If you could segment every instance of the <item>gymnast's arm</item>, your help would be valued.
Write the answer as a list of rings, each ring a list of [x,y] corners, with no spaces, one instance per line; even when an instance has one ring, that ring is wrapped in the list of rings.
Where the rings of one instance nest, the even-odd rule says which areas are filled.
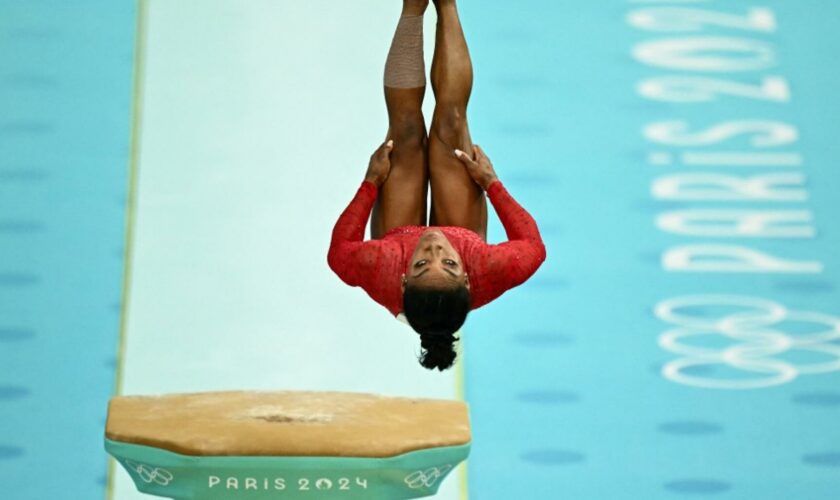
[[[353,199],[339,217],[334,227],[327,258],[329,267],[346,283],[351,286],[361,286],[361,261],[367,260],[363,241],[366,224],[378,194],[378,189],[373,182],[365,180],[358,189]]]
[[[506,232],[508,242],[520,242],[529,248],[541,262],[545,257],[545,249],[536,221],[508,192],[500,181],[497,179],[488,186],[487,194]]]
[[[498,245],[494,245],[489,248],[495,255],[493,259],[498,266],[504,268],[497,271],[505,277],[507,288],[511,288],[523,283],[534,274],[546,258],[546,250],[535,220],[507,191],[498,179],[489,185],[487,192],[491,202],[500,219],[508,237],[508,241]]]
[[[461,152],[456,152],[467,168],[473,178],[486,192],[506,232],[508,241],[497,245],[488,245],[481,252],[479,268],[485,273],[494,276],[494,290],[488,290],[486,301],[492,300],[506,290],[524,282],[534,274],[546,257],[545,247],[535,220],[508,192],[496,175],[491,163],[480,147],[474,145],[475,161]]]
[[[487,194],[505,229],[509,242],[522,242],[535,257],[539,257],[540,264],[545,257],[545,249],[535,220],[507,191],[499,180],[489,159],[484,152],[478,145],[474,145],[475,161],[462,152],[456,149],[456,154],[462,161],[473,179]]]
[[[364,278],[364,273],[377,260],[378,248],[375,242],[363,243],[366,224],[369,218],[378,194],[378,190],[389,174],[390,168],[390,160],[389,156],[393,146],[393,140],[381,145],[372,155],[365,178],[353,199],[340,216],[334,227],[327,258],[329,267],[346,283],[351,286],[362,286]]]

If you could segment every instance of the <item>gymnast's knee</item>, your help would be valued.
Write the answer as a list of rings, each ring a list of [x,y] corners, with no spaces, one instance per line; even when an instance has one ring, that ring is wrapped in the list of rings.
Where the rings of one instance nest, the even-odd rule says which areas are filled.
[[[447,105],[439,103],[436,110],[432,126],[433,132],[443,143],[456,147],[460,146],[466,134],[467,121],[465,107],[458,105]]]
[[[422,116],[409,115],[392,117],[390,123],[390,138],[395,141],[395,147],[401,150],[422,148],[426,144],[427,138],[425,124]]]

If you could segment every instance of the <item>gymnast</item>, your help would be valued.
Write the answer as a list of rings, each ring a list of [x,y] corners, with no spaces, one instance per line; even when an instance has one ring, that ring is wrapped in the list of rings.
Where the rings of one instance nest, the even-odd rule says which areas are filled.
[[[463,324],[469,311],[480,307],[528,279],[545,260],[545,249],[535,221],[506,191],[484,151],[472,143],[465,115],[473,81],[472,65],[454,0],[435,0],[437,19],[435,47],[430,76],[436,103],[428,136],[421,107],[426,86],[423,52],[423,17],[429,0],[405,0],[385,65],[384,88],[389,124],[385,142],[373,153],[363,182],[334,227],[328,258],[329,267],[348,285],[362,287],[371,298],[408,323],[421,336],[420,364],[429,369],[445,370],[454,364],[456,333]],[[485,191],[504,227],[509,241],[494,245],[486,244],[487,210]],[[427,191],[431,187],[431,202],[427,227],[426,219]],[[369,217],[371,240],[363,241]]]

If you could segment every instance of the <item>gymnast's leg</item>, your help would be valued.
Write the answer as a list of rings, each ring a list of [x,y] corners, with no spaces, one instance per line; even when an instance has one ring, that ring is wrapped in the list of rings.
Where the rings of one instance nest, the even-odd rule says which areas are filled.
[[[381,189],[371,217],[371,237],[376,240],[393,228],[408,225],[426,225],[426,205],[428,178],[427,132],[422,111],[422,103],[426,89],[425,68],[423,60],[423,15],[428,5],[428,0],[404,0],[402,11],[386,61],[384,79],[384,91],[389,120],[389,129],[385,140],[394,139],[394,148],[391,154],[391,171]]]
[[[435,52],[431,69],[432,86],[436,99],[429,140],[430,183],[432,192],[431,225],[467,227],[486,239],[487,205],[482,189],[474,182],[454,152],[456,148],[472,155],[472,143],[467,124],[466,112],[473,81],[473,69],[460,21],[455,0],[434,0],[438,15]]]

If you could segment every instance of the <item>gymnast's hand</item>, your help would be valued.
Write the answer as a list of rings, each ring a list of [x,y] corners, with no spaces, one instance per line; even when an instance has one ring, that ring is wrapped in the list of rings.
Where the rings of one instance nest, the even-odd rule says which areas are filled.
[[[464,164],[473,180],[485,191],[497,178],[495,171],[489,159],[478,145],[473,145],[473,149],[475,160],[471,159],[467,154],[462,151],[456,149],[455,153]]]
[[[391,167],[390,155],[393,148],[393,140],[389,140],[388,142],[382,145],[375,151],[371,157],[368,169],[364,180],[374,183],[378,188],[382,186],[389,174]]]

